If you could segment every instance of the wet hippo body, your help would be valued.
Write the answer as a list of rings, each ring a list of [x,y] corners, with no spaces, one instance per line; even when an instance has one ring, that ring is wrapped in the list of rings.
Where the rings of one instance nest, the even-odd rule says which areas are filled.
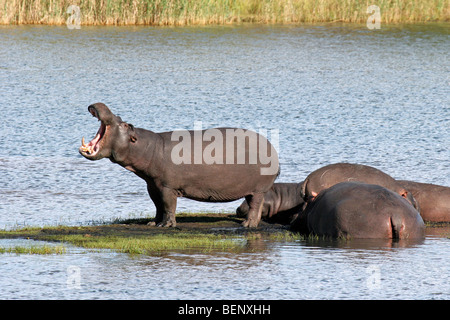
[[[301,191],[302,183],[274,183],[270,190],[265,193],[264,198],[264,202],[262,210],[262,218],[270,222],[289,224],[293,216],[302,210],[304,202],[301,196]],[[247,201],[245,199],[240,206],[236,210],[236,212],[239,217],[244,217],[248,214],[249,208]]]
[[[403,185],[387,174],[377,169],[366,165],[346,163],[337,163],[325,166],[311,173],[306,178],[302,190],[302,196],[305,201],[312,199],[320,193],[321,191],[341,182],[353,181],[379,185],[397,193],[403,197],[418,210],[420,210],[413,196],[403,186]]]
[[[369,238],[392,239],[423,238],[425,226],[420,214],[402,197],[396,193],[381,186],[356,182],[342,182],[324,190],[312,201],[308,203],[305,209],[291,225],[292,230],[307,234],[337,238]]]
[[[256,227],[260,220],[262,204],[264,193],[270,189],[279,172],[278,157],[274,148],[265,138],[253,132],[231,128],[225,128],[191,131],[178,131],[158,133],[132,126],[113,114],[103,103],[97,103],[88,107],[89,112],[101,121],[101,126],[95,138],[86,145],[83,138],[79,152],[88,159],[93,160],[107,158],[133,172],[146,181],[148,192],[156,208],[155,225],[168,227],[176,225],[175,214],[177,197],[184,197],[200,201],[213,202],[223,202],[232,201],[245,197],[251,206],[246,221],[242,224],[247,227]],[[234,139],[238,140],[241,136],[228,138],[227,133],[238,132],[250,135],[258,141],[257,147],[248,143],[234,143]],[[242,162],[242,155],[251,160]],[[209,145],[206,141],[212,141]]]
[[[411,192],[419,205],[420,209],[420,213],[424,221],[435,222],[450,222],[450,187],[447,187],[438,185],[402,180],[398,180],[407,190]]]

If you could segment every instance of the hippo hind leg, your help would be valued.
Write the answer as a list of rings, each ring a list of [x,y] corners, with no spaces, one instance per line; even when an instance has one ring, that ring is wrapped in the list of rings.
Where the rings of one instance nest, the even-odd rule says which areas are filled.
[[[238,208],[236,209],[236,213],[237,217],[244,218],[247,216],[249,210],[249,206],[248,205],[247,200],[244,200]]]
[[[247,218],[242,224],[244,227],[255,228],[259,225],[261,218],[262,209],[264,201],[264,194],[260,193],[256,193],[258,194],[250,195],[246,196],[245,198],[249,206],[249,210],[247,216]]]

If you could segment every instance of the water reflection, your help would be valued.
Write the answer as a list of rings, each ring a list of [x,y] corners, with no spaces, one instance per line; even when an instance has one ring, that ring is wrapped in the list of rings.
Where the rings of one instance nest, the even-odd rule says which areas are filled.
[[[240,252],[192,252],[188,253],[172,252],[155,256],[121,254],[106,250],[90,252],[69,245],[65,255],[36,256],[9,254],[2,254],[2,263],[0,267],[0,280],[3,297],[35,299],[193,299],[201,298],[216,299],[414,299],[450,299],[449,275],[450,255],[447,238],[437,238],[433,235],[427,237],[422,243],[404,247],[394,247],[382,241],[348,241],[344,244],[333,241],[260,242],[258,238],[253,249]],[[81,280],[79,289],[67,288],[68,269],[71,265],[79,268]],[[31,245],[42,243],[19,240],[0,240],[0,246]],[[23,275],[19,277],[12,276],[12,272]],[[43,284],[46,289],[36,291]]]
[[[434,226],[426,227],[425,232],[426,237],[429,238],[435,238],[433,237],[442,238],[449,238],[450,240],[450,224],[448,223],[444,223],[440,224],[435,224]]]
[[[354,250],[385,250],[401,248],[413,248],[420,245],[424,243],[425,239],[352,239],[348,240],[330,239],[317,239],[313,240],[307,240],[302,244],[306,247],[311,247],[321,249],[332,248],[336,248]]]

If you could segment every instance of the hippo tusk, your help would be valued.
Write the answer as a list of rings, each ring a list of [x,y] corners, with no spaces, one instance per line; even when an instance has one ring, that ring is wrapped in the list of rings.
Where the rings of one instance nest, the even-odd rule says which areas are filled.
[[[87,145],[85,143],[84,137],[82,137],[82,139],[81,144],[82,142],[81,150],[90,154],[92,152],[91,148]]]

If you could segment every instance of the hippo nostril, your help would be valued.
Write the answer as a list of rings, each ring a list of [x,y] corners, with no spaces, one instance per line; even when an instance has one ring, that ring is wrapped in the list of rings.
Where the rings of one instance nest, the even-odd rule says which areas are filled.
[[[92,115],[93,116],[100,120],[98,114],[97,110],[95,109],[94,105],[90,105],[88,108],[88,110]]]

